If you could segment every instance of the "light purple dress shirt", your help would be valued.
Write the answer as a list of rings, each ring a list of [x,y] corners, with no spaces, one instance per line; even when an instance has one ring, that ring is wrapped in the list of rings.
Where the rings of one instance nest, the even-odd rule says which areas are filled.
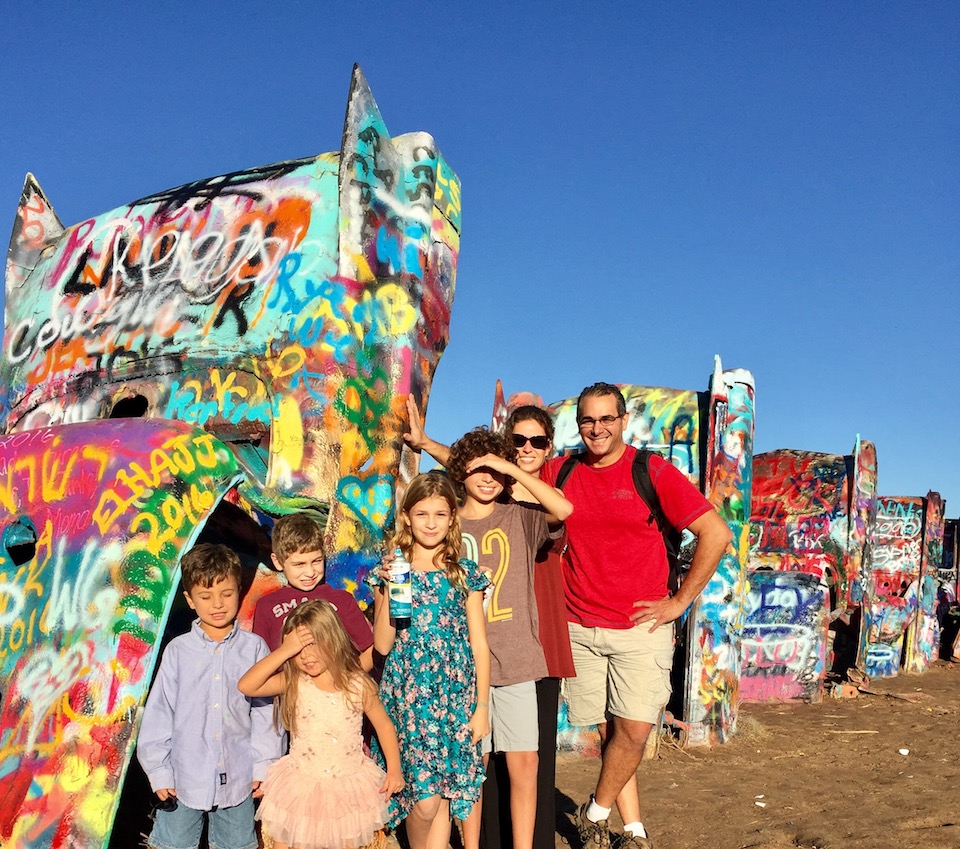
[[[250,794],[253,780],[262,780],[268,766],[282,754],[281,738],[273,726],[273,698],[248,699],[237,688],[240,677],[269,652],[262,638],[237,626],[219,643],[209,638],[195,619],[191,631],[174,639],[166,647],[143,713],[136,754],[154,790],[173,787],[181,804],[196,810],[236,806]]]

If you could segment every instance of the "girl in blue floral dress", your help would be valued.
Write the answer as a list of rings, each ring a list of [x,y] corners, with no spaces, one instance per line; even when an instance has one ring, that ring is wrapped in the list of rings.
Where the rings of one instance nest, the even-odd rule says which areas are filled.
[[[369,582],[375,587],[374,645],[386,659],[380,690],[381,699],[397,730],[406,788],[390,800],[387,825],[394,826],[405,818],[410,849],[438,849],[449,846],[451,816],[465,820],[472,812],[479,797],[484,776],[479,743],[489,729],[488,702],[490,664],[483,608],[483,591],[489,582],[473,561],[460,559],[461,540],[455,492],[447,477],[435,472],[417,476],[408,486],[398,517],[396,537],[391,548],[399,546],[411,564],[413,591],[412,616],[408,623],[390,620],[387,591],[379,575],[372,574]],[[382,757],[374,744],[375,756]]]

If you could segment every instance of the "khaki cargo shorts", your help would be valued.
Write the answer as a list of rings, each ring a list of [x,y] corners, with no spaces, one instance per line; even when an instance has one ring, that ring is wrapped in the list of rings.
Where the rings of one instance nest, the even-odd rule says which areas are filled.
[[[573,725],[591,725],[607,721],[607,714],[633,720],[657,724],[671,693],[670,678],[674,653],[674,623],[666,624],[650,634],[649,623],[626,629],[585,627],[570,621],[568,625],[576,677],[563,680],[563,693],[568,705],[568,720]]]

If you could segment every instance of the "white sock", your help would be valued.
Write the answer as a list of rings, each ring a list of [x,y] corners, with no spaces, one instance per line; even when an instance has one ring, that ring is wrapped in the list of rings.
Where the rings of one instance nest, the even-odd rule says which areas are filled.
[[[611,812],[611,808],[605,808],[598,805],[593,797],[591,795],[591,801],[586,812],[586,817],[593,822],[599,822],[608,819]]]
[[[629,833],[636,837],[645,838],[649,837],[642,823],[638,821],[634,822],[628,823],[623,826],[624,832]]]

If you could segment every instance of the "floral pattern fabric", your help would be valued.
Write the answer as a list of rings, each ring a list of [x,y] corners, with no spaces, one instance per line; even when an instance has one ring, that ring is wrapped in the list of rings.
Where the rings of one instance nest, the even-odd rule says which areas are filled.
[[[469,721],[476,706],[476,673],[468,636],[465,593],[453,587],[443,572],[412,570],[413,604],[409,628],[398,628],[394,645],[386,658],[379,695],[398,733],[405,789],[392,797],[388,811],[388,825],[394,827],[408,815],[416,801],[436,795],[449,800],[452,815],[463,820],[479,797],[484,775],[479,744],[472,744]],[[462,560],[468,591],[482,591],[490,582],[473,561]],[[375,740],[372,750],[380,765],[386,764]],[[372,575],[368,582],[375,585],[380,582]]]

